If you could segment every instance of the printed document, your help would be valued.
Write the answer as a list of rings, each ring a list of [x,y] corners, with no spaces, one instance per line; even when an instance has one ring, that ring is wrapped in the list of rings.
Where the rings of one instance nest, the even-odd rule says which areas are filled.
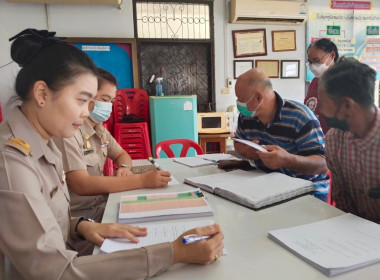
[[[362,267],[375,263],[380,262],[380,225],[348,213],[337,217],[317,222],[289,228],[270,231],[267,236],[274,241],[287,249],[328,276],[331,276]]]
[[[119,223],[136,223],[161,220],[210,216],[214,214],[212,207],[208,203],[199,189],[192,189],[184,192],[162,193],[130,195],[125,195],[121,196],[119,210]]]
[[[181,234],[190,229],[214,224],[214,222],[210,220],[202,220],[198,221],[193,221],[173,223],[165,223],[145,225],[138,225],[147,228],[148,235],[144,237],[138,237],[140,243],[134,243],[125,238],[106,238],[102,245],[100,249],[102,253],[109,253],[121,250],[132,249],[143,247],[164,242],[171,242],[178,238]]]

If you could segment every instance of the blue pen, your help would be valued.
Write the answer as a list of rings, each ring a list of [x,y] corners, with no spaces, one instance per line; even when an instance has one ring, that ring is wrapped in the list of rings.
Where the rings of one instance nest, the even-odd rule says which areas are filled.
[[[189,244],[197,242],[211,238],[212,236],[207,235],[205,236],[201,236],[194,234],[190,234],[192,235],[187,235],[183,237],[183,240],[182,240],[184,244]]]
[[[148,160],[155,166],[157,170],[161,170],[161,168],[155,161],[152,157],[149,157]]]

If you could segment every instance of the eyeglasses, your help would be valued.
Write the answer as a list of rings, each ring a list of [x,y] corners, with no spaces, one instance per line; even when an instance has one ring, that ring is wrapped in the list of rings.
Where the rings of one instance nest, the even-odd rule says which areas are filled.
[[[327,53],[324,55],[319,59],[314,60],[316,61],[311,62],[307,61],[305,64],[307,65],[305,66],[309,66],[313,64],[315,65],[316,64],[321,64],[321,60],[323,60],[323,59],[326,55],[330,55],[332,53]]]

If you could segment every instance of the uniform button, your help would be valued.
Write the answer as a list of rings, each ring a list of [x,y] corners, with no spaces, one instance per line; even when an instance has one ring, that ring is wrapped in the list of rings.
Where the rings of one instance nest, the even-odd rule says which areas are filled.
[[[60,209],[58,212],[58,218],[61,218],[63,215],[62,211]]]
[[[156,272],[155,276],[158,276],[162,274],[163,272],[164,271],[160,270]]]

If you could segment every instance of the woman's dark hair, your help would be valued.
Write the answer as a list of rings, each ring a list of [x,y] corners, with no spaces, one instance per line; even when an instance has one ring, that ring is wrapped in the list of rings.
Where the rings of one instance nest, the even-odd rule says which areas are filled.
[[[106,81],[116,86],[117,88],[117,81],[113,74],[109,72],[102,68],[97,68],[98,76],[98,90],[99,90],[105,81]]]
[[[330,40],[326,38],[322,38],[315,41],[308,47],[307,52],[308,52],[311,47],[315,47],[327,53],[334,51],[335,55],[334,62],[336,62],[339,58],[338,50],[336,45]]]
[[[326,92],[338,105],[342,97],[350,97],[357,103],[364,107],[372,106],[374,103],[374,94],[376,78],[376,71],[369,66],[360,62],[354,58],[343,56],[331,67],[323,74],[319,80],[319,86],[323,87]]]
[[[73,82],[76,77],[82,74],[91,73],[97,76],[97,68],[89,56],[74,46],[68,44],[60,38],[54,36],[56,32],[49,32],[46,30],[26,29],[8,40],[13,41],[11,48],[11,58],[22,67],[16,78],[15,86],[15,90],[18,96],[24,101],[28,99],[28,95],[35,82],[40,80],[44,81],[51,90],[57,91]]]

